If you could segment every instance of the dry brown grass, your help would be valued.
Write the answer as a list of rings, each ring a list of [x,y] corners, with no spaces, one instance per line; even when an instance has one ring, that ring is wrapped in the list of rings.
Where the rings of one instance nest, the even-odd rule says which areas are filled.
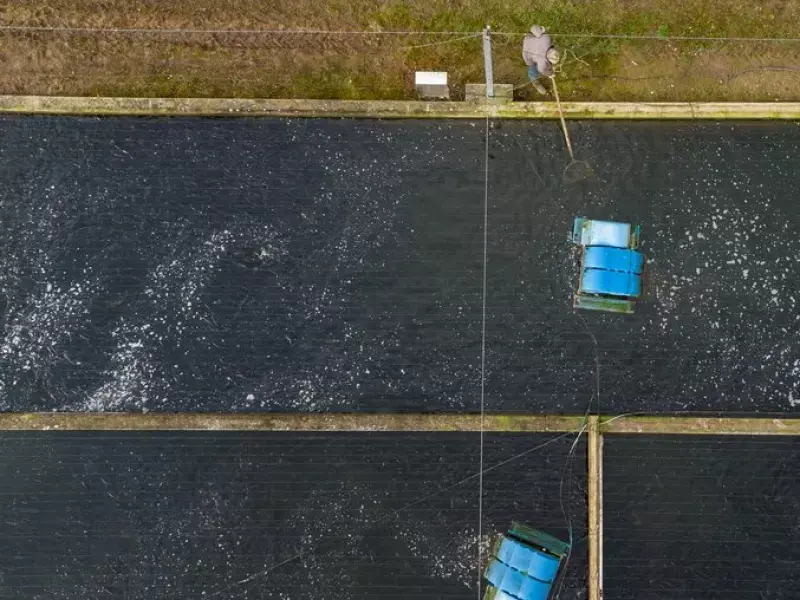
[[[186,34],[159,35],[110,33],[0,32],[0,93],[145,96],[363,98],[411,98],[413,71],[421,69],[449,70],[456,97],[466,81],[481,81],[484,72],[479,38],[417,49],[409,46],[442,41],[440,37],[300,35]],[[160,0],[16,0],[0,10],[0,23],[8,25],[93,27],[238,29],[425,30],[477,31],[488,19],[496,30],[524,31],[535,18],[559,32],[608,32],[637,34],[788,37],[800,36],[800,0],[769,0],[756,6],[743,0],[583,0],[521,3],[504,0],[379,0],[196,0],[187,4]],[[559,42],[580,59],[566,62],[560,86],[566,99],[625,100],[800,100],[800,43],[632,41],[562,38]],[[495,39],[495,80],[523,84],[526,76],[519,55],[520,37]]]

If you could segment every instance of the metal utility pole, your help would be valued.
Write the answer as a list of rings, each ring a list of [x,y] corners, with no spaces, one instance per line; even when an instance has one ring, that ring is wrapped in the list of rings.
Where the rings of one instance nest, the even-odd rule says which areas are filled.
[[[486,82],[486,98],[494,98],[493,72],[492,53],[491,43],[490,26],[487,24],[483,32],[483,45]]]

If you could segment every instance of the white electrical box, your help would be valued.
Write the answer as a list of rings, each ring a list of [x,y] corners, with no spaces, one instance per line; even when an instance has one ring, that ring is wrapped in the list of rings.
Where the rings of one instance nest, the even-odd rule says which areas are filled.
[[[447,72],[434,72],[423,71],[415,73],[415,86],[418,96],[423,99],[449,99],[449,88],[447,82],[448,76]]]

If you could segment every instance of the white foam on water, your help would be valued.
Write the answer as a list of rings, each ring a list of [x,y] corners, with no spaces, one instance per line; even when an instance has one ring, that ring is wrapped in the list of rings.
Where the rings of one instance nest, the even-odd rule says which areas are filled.
[[[790,363],[800,350],[800,331],[795,323],[793,330],[775,324],[796,322],[798,289],[787,277],[787,269],[781,261],[800,262],[800,245],[788,227],[788,220],[772,219],[770,225],[761,215],[772,210],[772,199],[745,177],[733,184],[751,189],[753,201],[736,205],[716,196],[715,186],[721,183],[712,178],[705,183],[708,191],[706,195],[695,190],[682,191],[687,196],[667,205],[677,212],[676,221],[690,217],[696,221],[696,230],[682,232],[684,241],[675,245],[676,233],[662,226],[655,233],[655,242],[671,253],[669,260],[651,271],[651,282],[657,290],[657,329],[679,341],[680,346],[694,349],[706,347],[708,359],[698,356],[698,367],[707,377],[702,381],[687,377],[682,392],[688,396],[705,393],[709,383],[724,397],[724,389],[730,380],[738,375],[749,389],[742,397],[729,399],[732,408],[748,408],[760,397],[796,398],[800,381]],[[753,361],[756,354],[767,357],[761,363]],[[693,203],[702,197],[703,205]],[[661,220],[667,224],[672,220],[668,217]]]
[[[10,302],[6,309],[5,325],[0,346],[0,360],[5,366],[5,380],[0,377],[0,408],[8,408],[4,395],[9,387],[19,385],[23,379],[33,378],[47,389],[51,372],[56,363],[63,361],[71,362],[79,369],[81,364],[70,358],[68,344],[78,332],[90,310],[92,299],[102,290],[99,281],[87,268],[87,278],[72,282],[44,282],[36,284],[36,289],[19,303]],[[55,395],[58,391],[52,387],[49,392]]]
[[[169,402],[172,380],[181,374],[177,365],[167,365],[159,358],[161,349],[166,342],[180,348],[184,340],[194,340],[208,326],[210,315],[202,300],[205,289],[218,271],[220,261],[232,244],[242,244],[257,248],[264,261],[286,253],[280,239],[269,226],[247,226],[229,227],[211,234],[207,239],[189,251],[158,264],[148,275],[143,293],[147,309],[134,316],[121,318],[112,333],[116,346],[109,361],[110,366],[104,373],[105,382],[90,394],[85,401],[64,409],[86,411],[149,410]]]

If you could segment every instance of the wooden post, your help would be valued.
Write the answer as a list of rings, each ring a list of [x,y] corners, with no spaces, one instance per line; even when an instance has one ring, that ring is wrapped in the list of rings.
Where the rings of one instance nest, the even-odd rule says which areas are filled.
[[[602,436],[599,429],[598,416],[589,416],[588,439],[588,520],[589,536],[588,540],[589,568],[589,600],[602,600],[603,595],[602,586]]]

